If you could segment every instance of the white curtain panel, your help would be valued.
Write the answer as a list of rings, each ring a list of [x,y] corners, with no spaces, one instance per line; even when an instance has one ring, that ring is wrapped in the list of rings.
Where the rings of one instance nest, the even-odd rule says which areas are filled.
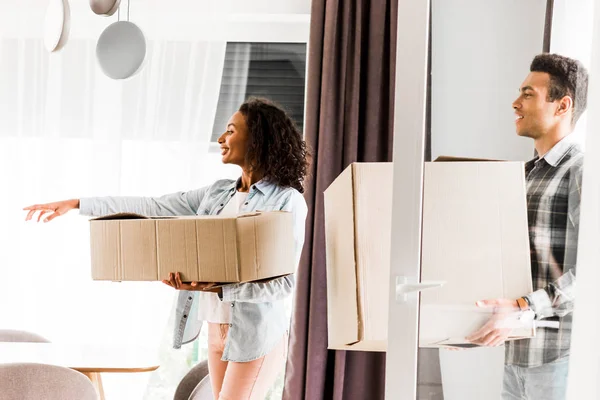
[[[209,141],[219,89],[225,43],[151,42],[145,67],[136,77],[126,81],[113,81],[103,76],[95,61],[95,41],[91,39],[72,39],[60,53],[50,55],[44,50],[42,39],[0,37],[0,210],[4,211],[0,231],[0,328],[26,329],[39,333],[55,342],[78,343],[128,343],[151,347],[170,360],[152,378],[157,389],[143,398],[168,398],[189,363],[190,351],[170,352],[171,326],[167,325],[174,303],[175,291],[161,283],[133,283],[93,282],[90,276],[89,223],[75,211],[48,224],[25,223],[23,207],[31,204],[85,196],[124,195],[154,196],[201,187],[221,177],[236,177],[239,172],[235,167],[221,166],[219,153],[209,151]],[[130,374],[123,379],[105,375],[105,389],[110,399],[139,399],[146,390],[149,374]]]

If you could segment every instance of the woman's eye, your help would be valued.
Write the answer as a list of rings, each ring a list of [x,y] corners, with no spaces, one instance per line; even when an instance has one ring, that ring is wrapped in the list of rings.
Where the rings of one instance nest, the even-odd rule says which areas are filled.
[[[227,134],[232,135],[234,132],[230,130],[226,131]]]

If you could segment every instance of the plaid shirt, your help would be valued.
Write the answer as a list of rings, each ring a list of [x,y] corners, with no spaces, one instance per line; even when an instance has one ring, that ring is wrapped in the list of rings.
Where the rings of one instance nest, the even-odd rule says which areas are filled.
[[[548,363],[569,355],[572,323],[572,313],[575,294],[575,272],[579,223],[583,157],[582,150],[570,134],[558,143],[545,155],[529,161],[525,166],[527,186],[528,219],[530,243],[532,276],[534,292],[526,296],[538,320],[559,322],[559,328],[538,327],[535,338],[507,342],[505,363],[525,367],[533,367]]]

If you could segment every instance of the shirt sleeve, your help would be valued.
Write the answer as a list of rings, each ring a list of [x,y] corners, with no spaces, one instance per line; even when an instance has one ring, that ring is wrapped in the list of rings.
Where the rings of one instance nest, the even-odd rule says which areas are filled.
[[[124,212],[128,212],[140,214],[146,216],[165,216],[188,215],[195,215],[203,198],[208,190],[208,186],[200,189],[184,192],[178,192],[169,194],[159,197],[102,197],[84,198],[80,199],[80,215],[93,216],[101,216]]]

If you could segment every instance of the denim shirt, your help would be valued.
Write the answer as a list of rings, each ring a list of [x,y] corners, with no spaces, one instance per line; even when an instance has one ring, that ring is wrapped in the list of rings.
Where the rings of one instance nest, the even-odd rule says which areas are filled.
[[[289,329],[289,315],[285,312],[284,300],[293,293],[295,282],[295,275],[289,275],[266,282],[231,284],[223,287],[222,301],[232,302],[231,322],[222,361],[246,362],[257,359],[269,353],[283,337],[285,332]],[[209,186],[188,192],[177,192],[156,198],[142,197],[101,197],[80,199],[80,215],[99,216],[122,212],[132,212],[148,216],[205,215],[217,215],[235,195],[238,180],[220,180]],[[307,211],[306,203],[302,195],[295,189],[288,187],[281,187],[267,181],[261,181],[252,185],[241,212],[260,211],[287,211],[292,213],[294,221],[295,259],[298,265],[303,244]],[[178,294],[173,347],[177,348],[196,339],[203,324],[197,317],[198,292],[181,290]]]

